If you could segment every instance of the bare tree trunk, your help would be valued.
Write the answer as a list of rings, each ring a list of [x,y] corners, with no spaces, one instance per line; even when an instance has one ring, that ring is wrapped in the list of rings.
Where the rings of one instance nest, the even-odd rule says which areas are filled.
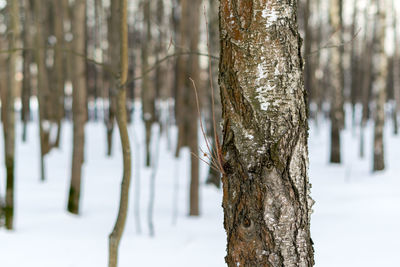
[[[4,213],[5,213],[5,227],[10,230],[13,229],[14,209],[14,168],[15,160],[14,162],[15,140],[15,119],[14,102],[17,89],[17,83],[15,78],[17,57],[18,57],[18,52],[14,51],[9,54],[8,65],[9,72],[8,73],[8,86],[6,92],[6,109],[5,107],[6,115],[4,116],[5,120],[3,122],[5,155],[6,181],[6,192]],[[17,44],[19,36],[19,3],[15,0],[7,0],[7,6],[10,17],[9,25],[8,29],[9,33],[9,50],[12,50],[18,47]]]
[[[50,126],[49,115],[51,112],[49,109],[49,105],[51,104],[50,95],[46,65],[46,49],[44,49],[46,36],[43,31],[43,26],[46,20],[44,13],[46,9],[43,5],[44,1],[42,0],[34,0],[34,7],[36,31],[36,40],[35,44],[37,49],[35,54],[37,67],[37,91],[39,107],[39,125],[40,147],[40,157],[41,181],[45,181],[46,177],[45,172],[45,155],[49,152],[50,148],[49,138],[50,132]]]
[[[363,158],[365,154],[364,135],[365,130],[367,122],[369,118],[369,105],[371,97],[371,85],[373,81],[372,72],[372,63],[373,45],[376,41],[376,14],[373,19],[373,23],[370,22],[370,18],[368,16],[369,11],[374,0],[370,0],[368,5],[365,9],[364,17],[365,21],[364,51],[365,56],[363,60],[362,79],[363,83],[362,84],[362,106],[363,104],[362,112],[362,116],[360,128],[360,157]],[[372,28],[372,34],[371,38],[368,38],[368,30]]]
[[[152,125],[155,120],[155,94],[154,87],[150,83],[150,78],[148,74],[145,74],[142,79],[142,117],[145,124],[145,134],[146,156],[146,166],[150,168],[151,152],[150,146],[151,138],[151,129]],[[151,47],[151,25],[150,21],[151,5],[151,0],[143,0],[143,22],[141,43],[141,47],[142,73],[144,73],[148,70],[149,66],[149,47]]]
[[[214,129],[219,137],[221,137],[221,130],[219,124],[221,120],[221,107],[220,92],[218,84],[218,66],[217,62],[213,62],[209,58],[209,63],[211,70],[208,77],[209,81],[210,87],[208,87],[208,96],[210,108],[209,110],[210,116],[210,126],[208,127],[210,130],[209,134],[212,138],[212,154],[215,155],[217,154],[216,147],[217,146],[214,134]],[[219,33],[218,29],[219,19],[218,10],[219,12],[219,1],[209,0],[209,5],[208,18],[209,25],[208,29],[209,33],[209,51],[211,55],[215,55],[219,53],[220,49],[219,44]],[[213,168],[209,168],[209,172],[206,183],[209,184],[213,184],[219,189],[221,182],[221,174]],[[215,130],[214,127],[213,114],[215,118]],[[212,99],[214,96],[214,104]],[[214,89],[212,91],[211,85]],[[210,94],[214,94],[213,96]]]
[[[235,5],[233,1],[221,0],[220,13],[221,51],[219,78],[224,120],[222,153],[223,157],[223,191],[224,225],[228,238],[226,261],[229,267],[244,266],[310,266],[314,265],[312,242],[310,235],[310,220],[312,200],[309,196],[307,134],[308,128],[305,93],[303,81],[303,61],[301,55],[301,38],[298,33],[297,18],[297,1],[243,1]]]
[[[55,91],[54,95],[55,97],[53,105],[54,105],[55,119],[56,124],[57,122],[57,135],[54,141],[54,146],[58,148],[60,144],[61,132],[61,122],[63,118],[64,114],[64,71],[65,71],[64,64],[65,63],[63,50],[64,48],[64,27],[63,10],[62,1],[58,0],[59,1],[54,1],[54,28],[56,40],[55,50],[54,55],[54,83]]]
[[[85,71],[86,61],[83,57],[75,57],[74,61],[73,74],[73,144],[72,162],[71,175],[71,180],[69,192],[68,207],[68,211],[74,214],[79,214],[79,204],[81,184],[82,166],[84,159],[84,138],[85,140],[84,128],[86,120],[86,69]],[[72,46],[74,51],[81,54],[85,54],[85,28],[81,25],[85,25],[86,7],[86,0],[75,0],[72,24],[72,29],[74,38]]]
[[[304,30],[305,34],[304,39],[304,52],[306,56],[310,55],[311,51],[312,37],[313,39],[311,26],[309,22],[310,18],[310,12],[311,6],[310,8],[311,1],[309,0],[305,0],[303,4],[303,8]],[[312,57],[308,57],[310,58],[306,58],[304,69],[304,83],[305,89],[308,95],[310,100],[312,99],[313,93],[313,86],[312,82],[313,69]],[[307,106],[308,104],[308,109],[311,102],[311,101],[308,101]]]
[[[196,105],[196,98],[191,80],[200,85],[199,65],[198,56],[194,55],[183,56],[179,57],[178,68],[179,74],[178,78],[177,99],[178,110],[177,114],[178,132],[178,137],[177,154],[178,156],[180,147],[188,146],[191,152],[196,155],[198,154],[198,117]],[[180,41],[180,47],[188,49],[191,51],[197,51],[199,40],[199,31],[200,7],[201,1],[197,0],[187,1],[189,0],[181,0],[181,6]],[[189,216],[197,216],[200,214],[199,205],[199,161],[197,157],[191,156],[191,167],[189,205]]]
[[[126,85],[128,73],[128,36],[127,13],[127,0],[119,0],[120,4],[120,74],[117,83],[118,92],[117,97],[117,122],[120,133],[121,142],[123,153],[123,175],[121,187],[121,192],[120,205],[116,222],[113,230],[109,237],[109,267],[116,267],[117,265],[119,243],[124,230],[127,215],[128,205],[129,190],[131,178],[131,155],[129,139],[127,127],[126,100]]]
[[[116,112],[116,97],[117,91],[114,79],[109,73],[105,73],[108,87],[109,91],[109,100],[108,115],[106,120],[107,134],[107,155],[111,157],[112,151],[112,139],[114,129],[114,125]],[[108,38],[109,44],[116,44],[120,43],[118,31],[118,27],[119,19],[118,21],[119,4],[119,0],[111,1],[111,7],[110,5],[111,12],[108,23]],[[108,61],[112,69],[118,69],[119,56],[118,49],[111,49],[111,45],[108,49]]]
[[[32,9],[30,0],[24,0],[24,16],[23,39],[23,47],[29,49],[24,49],[22,54],[23,58],[23,77],[21,99],[22,101],[21,119],[23,123],[22,139],[24,143],[27,139],[27,124],[30,120],[30,99],[32,91],[31,89],[32,85],[32,80],[31,75],[30,66],[33,60],[33,52],[28,48],[32,48],[33,44],[32,28]]]
[[[386,7],[385,0],[377,0],[378,7],[377,32],[377,42],[374,48],[374,55],[373,53],[374,61],[374,73],[376,77],[373,84],[374,100],[376,104],[376,108],[374,116],[375,117],[374,132],[374,146],[373,171],[379,171],[385,169],[384,158],[384,149],[383,138],[385,115],[384,107],[386,100],[386,88],[387,66],[387,59],[384,48],[385,44],[386,14]]]
[[[358,39],[354,39],[351,43],[351,52],[350,59],[351,77],[350,94],[352,109],[352,122],[353,128],[356,124],[355,117],[355,108],[357,101],[357,96],[359,95],[360,81],[358,80],[359,66],[358,67],[359,61],[359,52],[357,48]],[[351,37],[355,36],[357,27],[357,25],[358,5],[357,7],[358,2],[357,0],[353,0],[353,12],[352,16]]]
[[[395,103],[393,111],[394,129],[394,134],[397,135],[398,133],[398,115],[400,108],[400,61],[399,56],[400,58],[399,49],[398,31],[397,22],[397,15],[395,2],[396,1],[392,0],[393,23],[394,44],[393,63],[393,79],[394,101]]]
[[[342,57],[341,46],[337,46],[330,49],[330,63],[331,69],[330,69],[332,89],[333,94],[331,96],[331,144],[330,163],[341,163],[341,148],[340,133],[343,126],[344,117],[343,106],[343,86]],[[341,0],[332,0],[330,8],[330,23],[333,30],[332,41],[334,45],[342,44],[342,33],[341,8]]]

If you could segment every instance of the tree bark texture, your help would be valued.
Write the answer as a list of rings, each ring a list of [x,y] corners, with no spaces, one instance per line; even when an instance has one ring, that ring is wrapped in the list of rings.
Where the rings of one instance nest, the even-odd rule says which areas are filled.
[[[257,266],[310,266],[314,265],[312,241],[310,237],[310,220],[312,200],[309,196],[307,135],[308,129],[305,93],[303,81],[303,62],[301,54],[301,38],[298,33],[297,16],[297,1],[240,1],[220,0],[220,31],[221,41],[220,74],[219,78],[223,112],[223,194],[224,224],[227,234],[227,252],[226,261],[229,267],[244,266],[250,267]]]
[[[79,214],[79,204],[81,184],[82,168],[84,157],[84,141],[85,137],[84,130],[86,119],[86,69],[85,71],[86,63],[85,58],[79,57],[75,57],[73,61],[74,65],[73,70],[73,101],[72,105],[73,113],[73,146],[72,159],[71,178],[68,205],[68,211],[74,214]],[[82,26],[85,25],[86,7],[86,0],[75,0],[72,27],[73,35],[74,37],[72,45],[74,51],[81,54],[85,54],[85,27]]]

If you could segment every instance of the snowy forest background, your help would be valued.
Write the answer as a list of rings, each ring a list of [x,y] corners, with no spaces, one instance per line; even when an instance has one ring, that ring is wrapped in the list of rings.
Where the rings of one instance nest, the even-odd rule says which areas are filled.
[[[119,33],[121,10],[117,0],[0,0],[0,80],[2,129],[0,141],[0,207],[0,266],[10,267],[33,266],[105,266],[108,260],[108,237],[112,230],[119,210],[123,168],[122,147],[116,121],[121,37]],[[119,250],[118,266],[225,266],[226,234],[223,227],[222,190],[216,157],[214,131],[220,136],[221,107],[218,84],[219,40],[218,1],[212,0],[140,0],[127,2],[129,70],[126,85],[127,126],[132,156],[130,161],[132,166],[126,222]],[[316,267],[397,266],[400,235],[398,224],[400,217],[400,154],[399,119],[400,103],[399,2],[394,0],[300,0],[298,6],[299,30],[303,38],[304,82],[308,94],[310,179],[312,186],[311,195],[315,202],[311,219],[311,235],[314,245]],[[378,3],[384,3],[385,9],[379,8]]]

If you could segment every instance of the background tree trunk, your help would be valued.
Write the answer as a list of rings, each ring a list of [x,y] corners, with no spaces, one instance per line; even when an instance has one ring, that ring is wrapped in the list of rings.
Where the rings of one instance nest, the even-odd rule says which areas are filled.
[[[15,50],[9,53],[8,66],[8,84],[6,92],[6,103],[2,102],[6,105],[5,112],[6,110],[5,121],[3,121],[5,155],[6,181],[6,193],[4,213],[5,213],[5,227],[10,230],[13,229],[14,207],[14,168],[15,163],[14,159],[15,153],[15,119],[14,102],[17,89],[17,82],[15,78],[16,74],[16,65],[18,54]],[[8,30],[10,34],[8,40],[9,50],[12,50],[18,47],[19,29],[19,2],[15,0],[7,0],[7,7],[9,11],[10,17]]]
[[[217,135],[221,138],[221,131],[219,122],[221,121],[221,107],[220,92],[218,84],[218,62],[209,60],[209,68],[211,68],[211,73],[209,73],[209,85],[207,89],[209,104],[209,122],[210,122],[208,127],[209,131],[208,135],[211,136],[212,144],[212,154],[215,155],[217,154],[216,147],[217,146],[214,134],[214,129],[213,112],[215,116],[215,123]],[[219,9],[219,1],[213,0],[209,0],[208,20],[209,28],[208,26],[209,42],[209,53],[212,55],[218,55],[220,50],[219,41],[219,30],[218,32],[219,17],[218,13]],[[206,183],[213,184],[219,188],[221,183],[221,174],[213,168],[209,168],[209,172]],[[214,103],[212,103],[212,97],[214,97]],[[214,89],[213,91],[211,87],[211,82]],[[210,94],[214,94],[213,96]]]
[[[298,33],[297,18],[297,1],[285,2],[276,0],[264,1],[247,1],[235,2],[227,0],[221,0],[220,15],[221,52],[219,77],[224,119],[222,154],[224,158],[223,192],[224,224],[228,238],[226,261],[229,267],[240,266],[310,266],[314,265],[312,242],[310,236],[310,218],[312,201],[309,195],[307,133],[308,129],[305,93],[302,76],[303,70],[303,63],[301,55],[301,39]]]
[[[341,49],[343,27],[341,17],[341,0],[332,0],[330,6],[330,22],[332,29],[332,42],[335,47],[330,48],[330,57],[331,63],[330,74],[332,87],[331,106],[331,146],[330,163],[341,163],[341,148],[340,133],[344,123],[343,98],[343,59],[343,55]]]
[[[127,126],[126,101],[126,85],[128,73],[128,35],[127,12],[127,0],[119,0],[120,4],[120,53],[120,72],[119,79],[116,81],[118,90],[117,99],[117,122],[120,133],[120,137],[123,155],[123,175],[121,187],[121,195],[118,216],[113,230],[109,237],[109,267],[117,267],[118,251],[119,244],[124,230],[127,215],[129,191],[131,178],[131,156],[130,145]]]
[[[45,155],[49,152],[50,148],[49,138],[50,132],[50,126],[49,115],[51,112],[49,109],[49,105],[51,104],[47,70],[46,67],[46,50],[45,48],[47,37],[44,30],[44,26],[46,22],[46,9],[43,5],[45,1],[41,0],[35,0],[34,5],[36,32],[36,40],[35,44],[37,49],[36,50],[35,55],[37,67],[37,92],[39,108],[39,125],[40,147],[40,159],[41,181],[46,181],[45,166]]]
[[[84,130],[86,119],[86,69],[85,71],[86,62],[85,58],[76,56],[73,61],[74,65],[73,70],[73,129],[73,149],[72,158],[71,179],[68,204],[68,211],[74,214],[79,214],[79,204],[81,184],[82,166],[84,159]],[[81,54],[85,54],[85,28],[81,25],[85,25],[86,7],[86,0],[75,0],[72,24],[72,29],[74,38],[72,46],[74,52]]]
[[[373,171],[379,171],[385,169],[384,158],[384,149],[383,138],[385,115],[384,107],[386,99],[386,88],[387,66],[387,58],[385,52],[385,39],[386,17],[386,0],[376,0],[378,7],[377,32],[377,42],[374,48],[374,55],[373,53],[374,61],[374,72],[376,76],[373,85],[373,91],[375,95],[376,110],[374,116],[375,120],[374,129],[374,144]]]
[[[152,125],[155,120],[155,92],[154,88],[150,83],[150,74],[144,74],[142,78],[142,117],[145,124],[145,130],[146,166],[150,168],[151,152],[150,144],[151,140],[151,131]],[[151,23],[150,19],[151,9],[151,0],[143,0],[143,22],[141,44],[141,58],[142,62],[141,67],[142,73],[146,73],[149,68],[149,53],[151,45]]]
[[[32,86],[32,78],[30,68],[31,64],[33,60],[33,51],[29,49],[32,48],[33,47],[32,24],[32,11],[31,0],[24,0],[24,16],[23,39],[23,47],[28,49],[24,49],[22,53],[23,59],[23,77],[21,99],[22,104],[21,115],[21,119],[23,123],[22,138],[23,142],[25,142],[27,138],[27,124],[30,119],[30,99],[32,92],[31,88]]]
[[[64,82],[65,84],[64,72],[66,68],[64,68],[65,63],[64,58],[64,28],[63,9],[62,2],[62,0],[54,1],[54,29],[56,40],[54,55],[54,68],[53,72],[54,80],[54,98],[53,102],[54,108],[54,118],[57,125],[57,133],[56,138],[53,142],[55,147],[59,147],[60,143],[61,133],[61,122],[64,116]]]

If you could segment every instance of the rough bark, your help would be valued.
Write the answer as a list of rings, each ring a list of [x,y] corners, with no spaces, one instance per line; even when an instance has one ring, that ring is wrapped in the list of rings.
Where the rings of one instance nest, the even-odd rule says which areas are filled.
[[[82,168],[84,157],[84,142],[85,136],[84,131],[84,127],[86,119],[86,69],[85,71],[86,62],[84,58],[80,57],[76,57],[73,61],[73,101],[72,105],[73,113],[73,145],[72,160],[71,177],[68,204],[68,211],[74,214],[79,214],[79,204],[81,184]],[[85,47],[85,28],[81,25],[85,25],[86,7],[86,0],[75,0],[72,24],[72,30],[74,38],[72,43],[73,51],[84,55]]]
[[[128,206],[129,190],[131,178],[131,156],[130,145],[127,126],[126,101],[126,85],[128,73],[128,36],[127,13],[127,0],[119,0],[120,4],[120,50],[120,67],[119,78],[117,81],[118,94],[117,92],[117,122],[120,133],[120,138],[122,147],[123,159],[123,175],[121,187],[120,204],[117,219],[113,230],[109,237],[109,267],[116,267],[117,265],[119,243],[124,230],[127,214]]]
[[[15,78],[17,57],[18,57],[18,52],[14,51],[9,54],[8,63],[8,85],[6,91],[6,96],[5,109],[6,113],[4,117],[6,121],[3,121],[5,157],[6,181],[6,192],[4,214],[5,212],[5,223],[6,229],[13,230],[14,208],[14,168],[15,160],[14,162],[15,148],[15,119],[14,102],[17,89],[17,82]],[[10,32],[8,40],[9,50],[16,49],[19,36],[19,2],[14,0],[7,0],[7,7],[9,12],[10,18],[8,30]]]
[[[386,101],[386,89],[387,67],[387,58],[384,47],[385,46],[386,10],[385,0],[377,0],[378,7],[377,20],[377,26],[376,35],[377,41],[374,47],[374,55],[373,53],[374,61],[374,73],[376,77],[373,84],[374,99],[376,104],[376,108],[374,116],[374,143],[373,148],[374,152],[373,163],[373,171],[379,171],[385,169],[384,158],[384,149],[383,136],[385,116],[384,106]]]
[[[223,144],[222,149],[224,165],[223,190],[224,225],[228,239],[226,261],[229,267],[240,266],[312,266],[314,262],[312,243],[310,236],[310,220],[312,200],[309,196],[307,135],[308,129],[306,106],[306,95],[303,83],[303,63],[301,55],[301,38],[298,33],[297,18],[297,1],[237,1],[221,0],[220,15],[221,50],[219,79],[223,110]]]

